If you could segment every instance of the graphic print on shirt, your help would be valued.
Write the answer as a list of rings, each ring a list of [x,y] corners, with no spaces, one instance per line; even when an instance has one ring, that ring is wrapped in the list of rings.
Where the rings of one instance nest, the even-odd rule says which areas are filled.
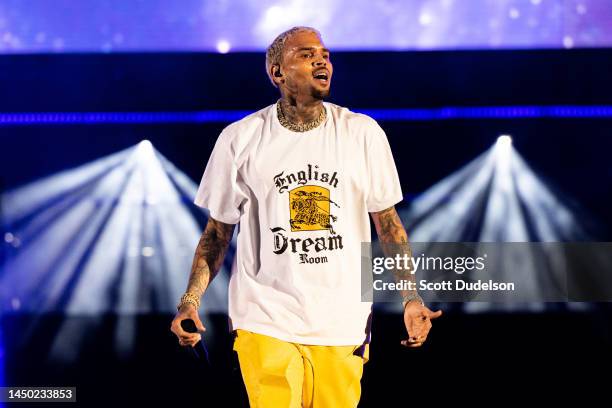
[[[330,190],[323,187],[312,185],[306,185],[291,190],[289,194],[290,218],[291,231],[296,232],[296,231],[329,230],[333,234],[335,233],[330,221],[336,221],[338,217],[330,213],[330,204],[338,205],[330,199]]]
[[[282,254],[287,250],[296,254],[299,263],[315,264],[328,262],[327,251],[343,250],[342,237],[334,230],[333,223],[339,218],[331,212],[341,206],[331,199],[334,190],[312,183],[315,182],[325,183],[334,189],[338,186],[337,172],[329,173],[319,171],[319,165],[308,164],[307,169],[287,174],[283,171],[274,176],[274,183],[280,194],[287,194],[289,209],[289,218],[287,228],[280,227],[270,228],[274,235],[273,240],[273,252],[278,255]],[[329,231],[329,236],[325,237],[305,236],[303,232],[319,231]],[[294,184],[300,185],[289,190]]]

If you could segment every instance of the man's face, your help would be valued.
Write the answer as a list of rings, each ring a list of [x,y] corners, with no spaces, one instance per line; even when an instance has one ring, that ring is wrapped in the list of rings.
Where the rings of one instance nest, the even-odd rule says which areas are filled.
[[[330,54],[329,50],[325,48],[320,39],[315,33],[309,32],[300,32],[291,36],[287,41],[284,48],[283,62],[281,69],[285,82],[280,85],[291,95],[308,95],[315,99],[322,99],[329,96],[331,80],[333,69],[330,59]]]

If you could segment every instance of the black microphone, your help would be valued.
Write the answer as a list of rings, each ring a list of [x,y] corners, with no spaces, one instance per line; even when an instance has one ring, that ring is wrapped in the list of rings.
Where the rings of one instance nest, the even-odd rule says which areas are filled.
[[[189,350],[192,355],[198,360],[206,364],[206,365],[210,365],[210,359],[209,361],[208,351],[204,343],[203,338],[193,346],[186,346]],[[197,333],[198,331],[194,321],[191,319],[185,319],[181,321],[181,326],[184,331],[191,333]]]

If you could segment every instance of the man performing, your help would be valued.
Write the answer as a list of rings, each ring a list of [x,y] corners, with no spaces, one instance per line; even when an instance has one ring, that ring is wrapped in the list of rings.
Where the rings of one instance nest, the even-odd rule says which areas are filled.
[[[201,339],[201,333],[188,333],[181,329],[181,320],[193,318],[200,332],[205,330],[198,316],[200,298],[220,268],[237,223],[237,248],[229,284],[229,315],[234,344],[251,407],[356,407],[360,398],[363,364],[368,361],[372,302],[361,302],[361,243],[371,241],[370,213],[381,243],[396,243],[410,251],[406,232],[394,207],[403,197],[395,164],[385,133],[372,118],[324,101],[329,95],[333,71],[329,50],[325,48],[317,30],[307,27],[295,27],[279,35],[266,50],[266,70],[274,86],[279,88],[281,97],[278,102],[227,126],[220,134],[207,165],[195,199],[196,204],[209,210],[208,222],[197,247],[186,293],[182,297],[171,328],[183,346],[193,346]],[[417,293],[404,291],[402,295],[404,300],[404,320],[409,337],[400,343],[407,347],[419,347],[426,341],[433,319],[440,316],[441,311],[433,312],[425,306]]]

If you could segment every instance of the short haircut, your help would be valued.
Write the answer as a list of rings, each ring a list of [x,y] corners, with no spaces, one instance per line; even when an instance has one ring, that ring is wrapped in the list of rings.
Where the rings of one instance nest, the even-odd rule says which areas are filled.
[[[278,35],[267,49],[266,52],[266,72],[270,80],[275,87],[277,86],[272,77],[270,71],[271,66],[276,65],[280,65],[281,63],[284,51],[284,46],[287,40],[293,35],[300,32],[311,32],[316,34],[321,39],[321,35],[319,31],[311,27],[303,26],[296,26]]]

